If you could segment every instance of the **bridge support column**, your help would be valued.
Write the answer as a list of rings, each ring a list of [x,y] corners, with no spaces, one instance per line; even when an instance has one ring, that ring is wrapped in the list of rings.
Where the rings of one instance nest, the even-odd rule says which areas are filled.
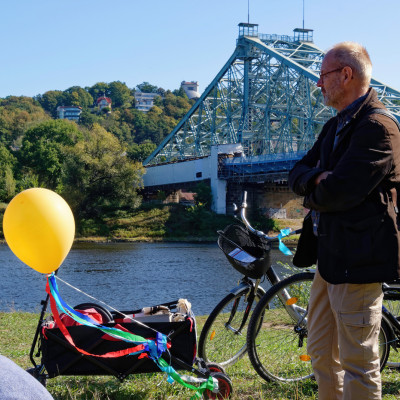
[[[210,172],[210,178],[212,197],[213,197],[212,210],[218,214],[226,214],[226,206],[227,184],[227,180],[222,180],[218,178],[219,164],[219,160],[220,156],[225,155],[225,156],[230,155],[233,157],[234,153],[242,152],[242,145],[237,143],[233,144],[228,144],[211,146],[210,165],[211,165]]]
[[[226,186],[227,182],[218,178],[219,156],[218,158],[219,150],[219,146],[211,146],[211,161],[210,159],[211,166],[211,178],[210,180],[212,196],[212,210],[218,214],[226,214]]]
[[[211,190],[213,199],[212,210],[218,214],[226,214],[226,190],[227,182],[223,180],[216,179],[216,180],[211,179]]]

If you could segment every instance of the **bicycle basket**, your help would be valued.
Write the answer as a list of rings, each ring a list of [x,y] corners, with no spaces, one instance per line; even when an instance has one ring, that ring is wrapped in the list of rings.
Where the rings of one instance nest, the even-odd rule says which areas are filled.
[[[217,243],[233,267],[242,274],[251,278],[256,279],[261,278],[269,268],[271,266],[270,257],[270,252],[271,246],[260,238],[240,225],[233,224],[228,226],[222,231],[218,231],[219,236]]]

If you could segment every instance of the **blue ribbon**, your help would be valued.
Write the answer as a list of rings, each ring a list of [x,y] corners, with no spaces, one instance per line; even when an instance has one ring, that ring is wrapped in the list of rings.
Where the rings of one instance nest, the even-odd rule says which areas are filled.
[[[281,229],[279,236],[278,234],[279,242],[279,250],[284,254],[289,256],[293,254],[292,253],[282,241],[281,239],[284,237],[289,235],[291,231],[291,228]]]

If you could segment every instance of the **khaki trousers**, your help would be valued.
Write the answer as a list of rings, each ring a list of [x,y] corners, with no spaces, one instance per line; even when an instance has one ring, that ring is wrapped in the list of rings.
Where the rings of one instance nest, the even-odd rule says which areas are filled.
[[[308,341],[307,346],[318,385],[319,400],[371,400],[381,399],[381,388],[379,346],[378,339],[380,327],[383,294],[381,283],[363,284],[341,284],[335,285],[327,283],[317,271],[312,285],[309,304],[308,325]]]

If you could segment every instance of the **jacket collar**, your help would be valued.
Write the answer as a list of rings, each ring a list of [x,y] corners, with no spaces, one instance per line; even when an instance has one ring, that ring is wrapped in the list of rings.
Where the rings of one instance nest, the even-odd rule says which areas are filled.
[[[334,152],[340,143],[347,135],[349,131],[349,127],[364,115],[368,113],[371,109],[380,107],[381,109],[382,105],[379,107],[380,104],[378,100],[377,92],[372,88],[370,88],[367,93],[366,98],[358,106],[354,111],[352,116],[346,125],[337,132],[339,136],[335,146]],[[339,118],[337,114],[336,119],[337,123],[335,124],[336,128]]]
[[[379,105],[377,93],[374,88],[369,88],[368,93],[367,91],[367,96],[364,100],[356,110],[353,115],[352,120],[356,119],[369,111],[370,109],[375,108],[378,106],[380,109]],[[374,107],[373,103],[378,103]]]

